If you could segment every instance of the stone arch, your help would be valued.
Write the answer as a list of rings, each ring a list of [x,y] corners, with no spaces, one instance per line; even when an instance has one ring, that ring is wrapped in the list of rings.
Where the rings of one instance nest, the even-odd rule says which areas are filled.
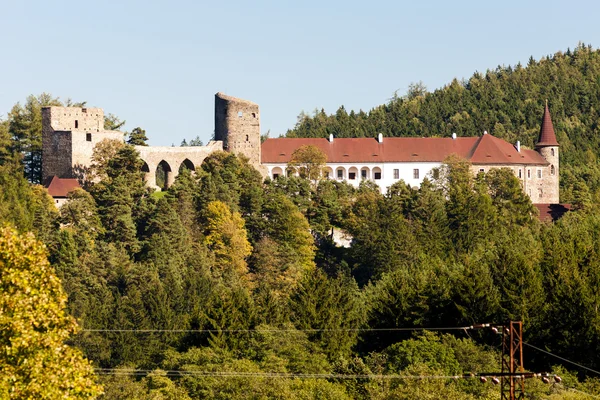
[[[278,167],[276,167],[272,169],[271,174],[272,179],[276,179],[284,175],[282,168]]]
[[[160,190],[165,190],[173,183],[174,179],[173,172],[168,162],[163,159],[159,163],[156,168],[155,173],[155,180],[156,186],[162,189]]]
[[[323,170],[323,177],[326,179],[334,179],[334,172],[332,168],[330,167],[324,167]]]
[[[147,162],[144,161],[141,170],[144,174],[144,175],[143,179],[147,186],[155,187],[155,177],[151,172],[150,168]]]
[[[356,167],[350,167],[348,171],[348,180],[354,180],[358,179],[358,173],[359,175],[358,168]]]
[[[189,170],[193,172],[195,171],[195,166],[193,162],[187,158],[186,159],[182,161],[179,167],[179,172],[180,174],[182,170],[185,169]]]

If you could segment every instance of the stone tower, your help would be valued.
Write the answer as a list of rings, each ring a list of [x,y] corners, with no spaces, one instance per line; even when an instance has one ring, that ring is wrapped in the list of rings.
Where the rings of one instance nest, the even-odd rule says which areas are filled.
[[[255,103],[245,100],[229,96],[220,92],[215,95],[215,141],[222,141],[224,150],[237,154],[242,154],[248,158],[251,165],[260,170],[261,158],[260,121],[259,106]]]
[[[542,187],[545,199],[551,204],[559,204],[559,147],[554,130],[547,102],[546,102],[539,136],[534,148],[550,165],[546,168],[545,173],[542,179]]]
[[[123,140],[123,133],[116,131],[104,131],[104,114],[102,108],[62,107],[42,107],[42,172],[44,180],[53,176],[61,178],[74,178],[83,179],[89,167],[95,144],[105,139],[112,139]]]

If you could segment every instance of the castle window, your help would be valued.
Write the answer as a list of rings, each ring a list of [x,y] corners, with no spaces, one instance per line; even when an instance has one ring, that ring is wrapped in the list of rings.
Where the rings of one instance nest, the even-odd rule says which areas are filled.
[[[238,117],[242,117],[243,116],[243,112],[242,111],[238,111]]]
[[[537,171],[537,178],[540,179],[542,178],[542,171],[543,170],[539,169]]]
[[[249,140],[249,135],[246,135],[246,142],[250,141]]]
[[[380,180],[381,178],[381,172],[374,172],[374,179],[376,180]]]
[[[256,113],[252,113],[252,117],[255,118],[256,118]]]
[[[350,172],[349,175],[349,179],[351,180],[355,180],[356,178],[356,173],[354,172]],[[338,172],[338,176],[341,171],[340,169]]]
[[[543,191],[540,187],[538,190],[538,194],[539,198],[542,198],[543,196]]]
[[[82,113],[87,113],[87,108],[82,108]]]
[[[531,177],[531,169],[528,169],[527,172],[527,178],[530,179]]]
[[[521,180],[522,176],[522,171],[520,168],[518,171],[518,176]]]
[[[323,175],[325,179],[329,179],[329,171],[325,171],[324,170]]]
[[[413,169],[413,179],[419,179],[419,169]]]
[[[484,168],[480,168],[479,171],[480,172],[485,172],[485,169]]]
[[[394,179],[399,179],[399,169],[394,169],[393,174],[394,172]]]
[[[92,134],[90,133],[86,133],[86,141],[91,142],[92,140]]]
[[[279,176],[279,174],[275,173],[273,175],[273,179],[277,179]]]
[[[78,120],[75,120],[75,129],[79,128],[78,127]]]
[[[367,179],[367,170],[363,169],[362,171],[361,169],[361,178],[363,179]]]
[[[550,169],[551,175],[554,175],[555,173],[555,169],[554,164],[553,166],[552,164]]]
[[[344,173],[343,169],[338,169],[337,172],[337,179],[341,180],[342,178],[343,180],[343,171]]]
[[[551,149],[550,153],[551,151],[551,156],[555,156],[555,151],[556,150],[552,149]]]

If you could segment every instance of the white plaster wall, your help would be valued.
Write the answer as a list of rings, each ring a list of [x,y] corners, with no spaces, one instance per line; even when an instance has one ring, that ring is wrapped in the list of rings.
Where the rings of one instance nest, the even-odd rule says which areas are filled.
[[[361,180],[361,169],[365,167],[369,169],[369,178],[378,185],[383,193],[387,192],[387,188],[400,180],[404,180],[409,185],[415,187],[419,187],[424,178],[428,176],[433,168],[439,167],[443,164],[435,162],[409,162],[405,163],[327,163],[325,167],[332,168],[333,174],[329,178],[337,180],[337,168],[344,168],[345,181],[355,187],[359,187]],[[273,169],[278,167],[285,172],[287,165],[286,163],[264,163],[268,170],[269,177],[273,179]],[[348,179],[348,174],[351,167],[357,168],[357,176],[355,180]],[[382,173],[381,180],[374,179],[373,169],[377,167],[380,168]],[[413,169],[419,169],[419,178],[414,180],[413,175]],[[394,169],[399,169],[399,179],[394,179]]]

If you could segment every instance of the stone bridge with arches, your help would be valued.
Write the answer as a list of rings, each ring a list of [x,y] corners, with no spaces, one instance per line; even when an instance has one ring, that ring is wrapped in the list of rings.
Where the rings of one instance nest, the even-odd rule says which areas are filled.
[[[164,146],[135,146],[136,150],[140,153],[140,158],[145,162],[142,168],[145,173],[145,180],[147,185],[152,188],[163,189],[170,187],[179,173],[184,167],[193,171],[197,168],[200,167],[205,158],[214,152],[223,150],[223,141],[211,141],[205,146],[170,147]],[[157,183],[157,173],[160,169],[164,174],[164,186],[160,187]]]

